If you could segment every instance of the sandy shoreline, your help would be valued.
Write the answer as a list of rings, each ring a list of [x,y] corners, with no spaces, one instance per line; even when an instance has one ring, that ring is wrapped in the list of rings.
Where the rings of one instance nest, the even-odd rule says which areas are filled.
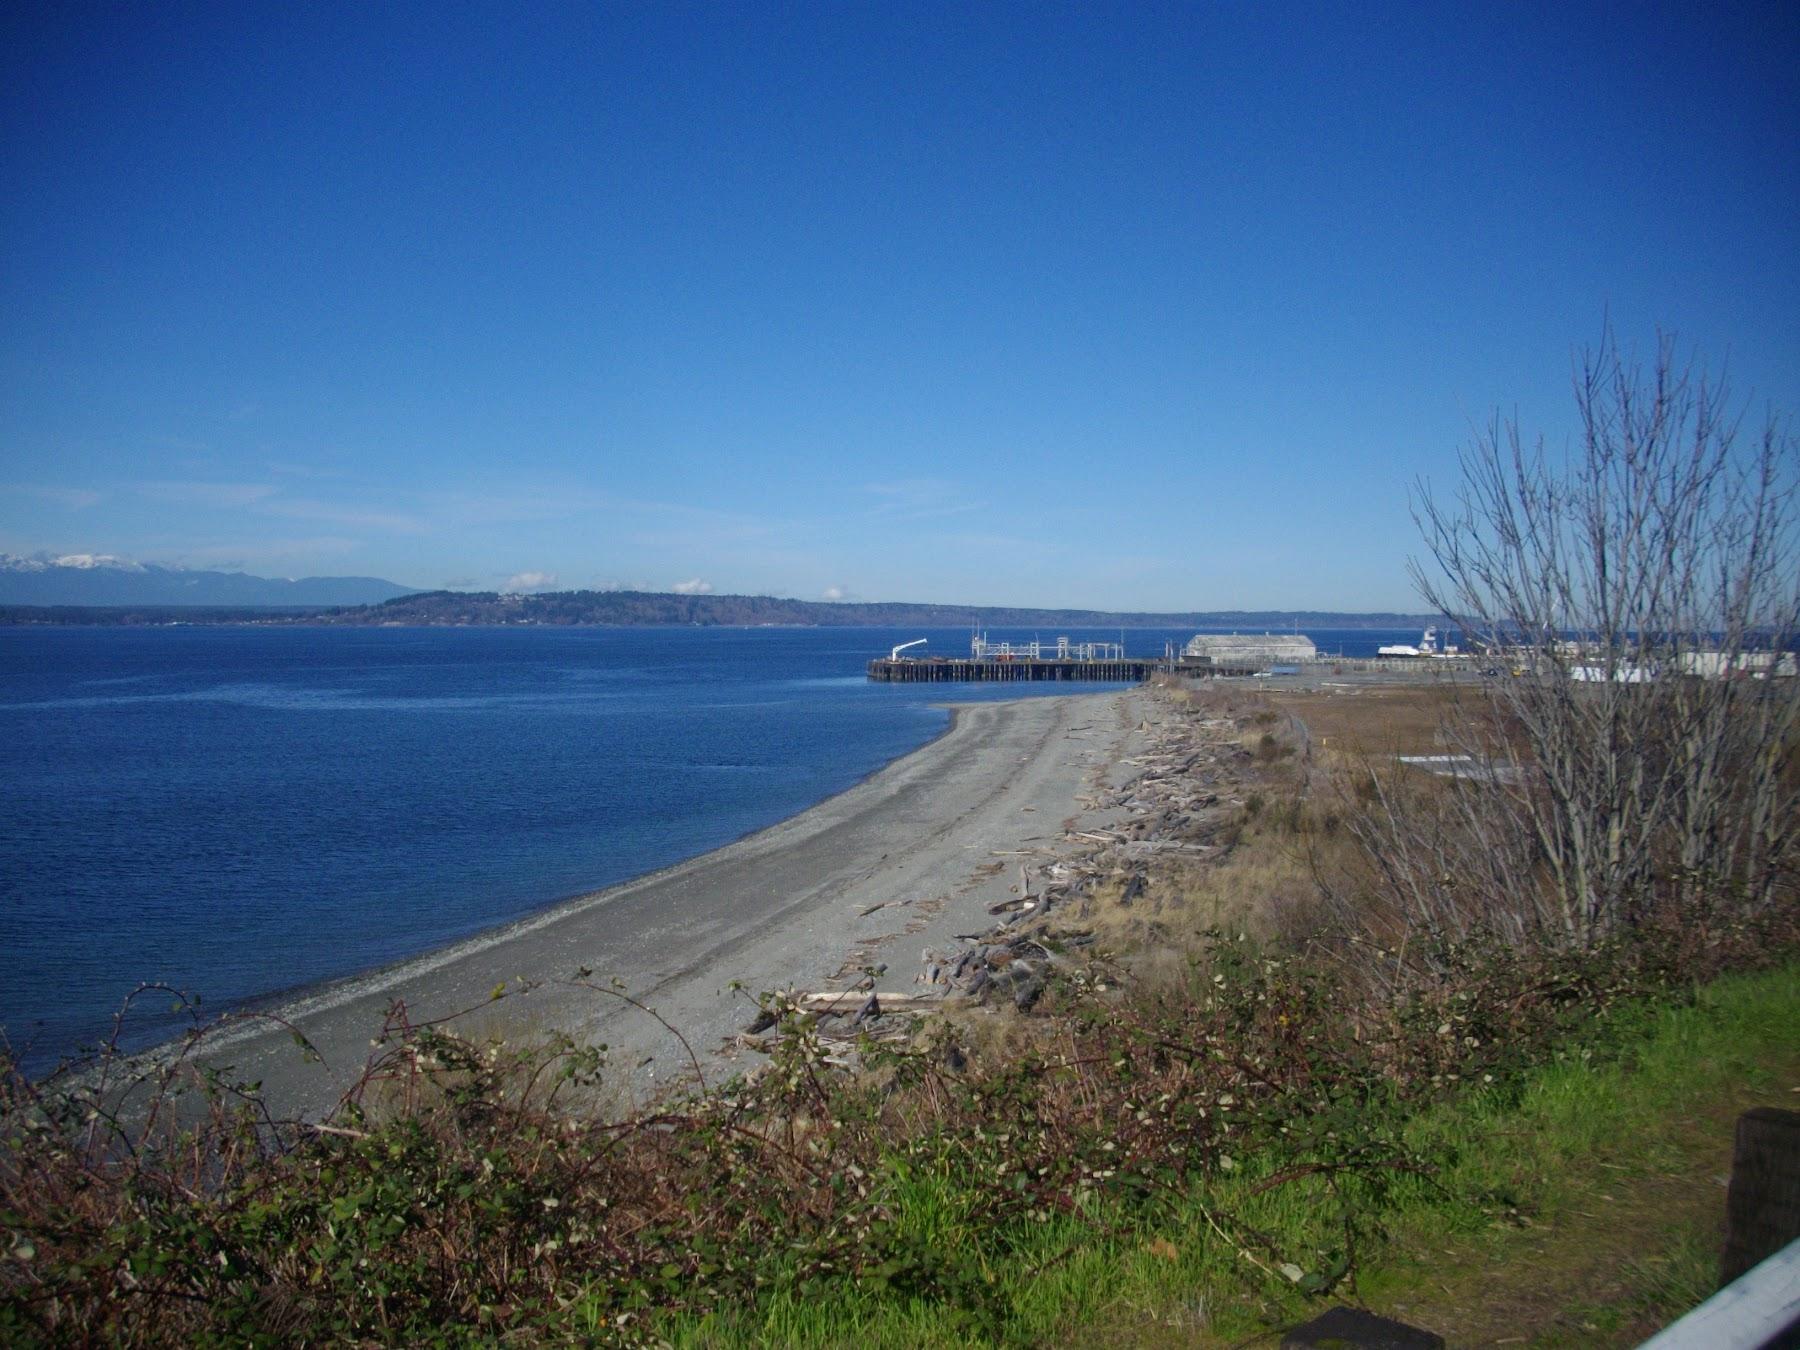
[[[1019,856],[1052,848],[1068,825],[1097,824],[1092,787],[1128,754],[1141,718],[1138,690],[959,705],[945,734],[836,796],[723,848],[383,970],[320,987],[266,1010],[295,1025],[319,1051],[324,1064],[305,1064],[288,1033],[251,1020],[207,1037],[203,1058],[262,1085],[276,1115],[320,1117],[361,1070],[391,1002],[402,999],[416,1022],[486,1004],[497,984],[535,983],[532,992],[490,1004],[467,1024],[510,1026],[540,1035],[555,1029],[608,1046],[609,1080],[641,1095],[688,1073],[686,1051],[656,1020],[611,998],[562,983],[584,966],[603,987],[614,978],[684,1034],[714,1081],[746,1066],[734,1038],[755,1011],[734,980],[749,990],[846,988],[863,965],[889,964],[883,987],[911,982],[924,947],[955,945],[954,935],[988,927],[987,905],[1017,892]]]

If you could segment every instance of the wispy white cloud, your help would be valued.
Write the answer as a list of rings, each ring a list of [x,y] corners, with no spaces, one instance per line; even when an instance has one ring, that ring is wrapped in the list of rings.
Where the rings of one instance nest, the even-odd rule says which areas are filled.
[[[168,504],[231,511],[250,511],[260,515],[312,522],[354,530],[374,530],[405,534],[427,534],[431,524],[418,514],[311,497],[289,496],[276,484],[195,480],[156,480],[133,484],[134,491],[151,500]]]
[[[875,514],[909,520],[939,518],[965,514],[983,509],[983,503],[972,499],[960,485],[941,478],[912,478],[864,485],[864,491],[876,499],[873,509]]]
[[[1048,534],[1038,537],[975,529],[932,535],[932,542],[940,549],[988,550],[997,555],[1031,558],[1060,559],[1079,555],[1085,557],[1088,551],[1085,538]]]
[[[400,512],[384,511],[305,498],[276,497],[256,503],[256,509],[265,514],[303,520],[308,520],[355,529],[377,529],[399,533],[418,534],[428,532],[429,525],[417,516]]]
[[[712,593],[714,589],[712,583],[697,577],[675,583],[671,588],[674,593],[684,595],[704,595]]]
[[[54,504],[72,510],[78,510],[93,506],[102,500],[102,494],[94,490],[46,485],[18,484],[7,484],[4,490]]]
[[[556,590],[558,586],[557,574],[540,571],[524,571],[515,574],[506,581],[501,588],[504,593],[521,594]]]
[[[287,477],[312,480],[321,479],[339,479],[347,476],[346,471],[341,469],[302,463],[293,461],[273,460],[266,463],[265,467],[270,473]]]
[[[526,524],[569,518],[608,508],[612,503],[603,495],[576,488],[567,491],[502,489],[494,492],[465,491],[425,493],[421,499],[421,509],[429,518],[452,527],[484,525]]]
[[[298,558],[335,557],[353,553],[363,547],[361,541],[337,536],[312,536],[300,538],[269,538],[250,542],[230,541],[158,551],[158,555],[183,565],[225,569],[248,568]]]
[[[536,523],[598,515],[614,523],[627,520],[657,531],[703,530],[711,537],[742,537],[769,532],[777,523],[744,514],[686,502],[635,498],[577,485],[536,485],[527,487],[501,488],[491,492],[469,491],[427,493],[420,498],[420,512],[435,523],[450,527]]]
[[[181,505],[194,505],[225,509],[239,509],[271,497],[277,489],[267,484],[198,481],[150,481],[136,484],[136,490],[152,500]]]

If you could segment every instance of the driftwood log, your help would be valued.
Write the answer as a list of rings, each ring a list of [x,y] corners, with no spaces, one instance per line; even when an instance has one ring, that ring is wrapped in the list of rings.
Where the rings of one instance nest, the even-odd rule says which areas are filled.
[[[851,991],[805,993],[798,996],[796,1002],[803,1011],[825,1014],[859,1014],[863,1016],[876,1016],[883,1012],[928,1012],[941,1010],[946,1002],[937,996],[897,992]]]

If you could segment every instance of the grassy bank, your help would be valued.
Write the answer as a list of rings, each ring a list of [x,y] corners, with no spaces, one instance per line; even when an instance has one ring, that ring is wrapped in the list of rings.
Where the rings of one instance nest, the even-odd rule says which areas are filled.
[[[1453,1195],[1494,1197],[1481,1208],[1423,1206],[1396,1225],[1391,1258],[1372,1268],[1362,1287],[1371,1302],[1438,1327],[1456,1343],[1634,1344],[1711,1294],[1716,1285],[1735,1117],[1755,1105],[1794,1106],[1800,1087],[1800,1046],[1791,1032],[1800,1013],[1800,968],[1791,965],[1751,975],[1728,976],[1699,989],[1690,1006],[1647,1005],[1612,1059],[1588,1060],[1574,1044],[1526,1080],[1516,1100],[1484,1094],[1422,1117],[1415,1130],[1420,1144],[1454,1159],[1442,1180]]]
[[[1452,1344],[1631,1344],[1707,1296],[1715,1278],[1732,1120],[1749,1105],[1790,1102],[1800,1080],[1800,1054],[1790,1030],[1800,1023],[1800,967],[1723,977],[1678,1002],[1648,999],[1618,1010],[1604,1035],[1560,1040],[1547,1062],[1504,1084],[1482,1084],[1412,1112],[1395,1103],[1383,1125],[1421,1170],[1399,1173],[1390,1187],[1359,1191],[1361,1243],[1353,1282],[1335,1293],[1448,1334]],[[984,1330],[996,1341],[1116,1345],[1233,1344],[1303,1319],[1317,1307],[1268,1252],[1341,1254],[1343,1228],[1320,1219],[1334,1208],[1327,1184],[1268,1186],[1294,1162],[1271,1153],[1232,1174],[1212,1177],[1150,1219],[1102,1202],[1078,1217],[985,1232],[967,1220],[976,1203],[949,1178],[896,1177],[894,1221],[970,1258],[990,1306]],[[841,1280],[772,1295],[757,1306],[666,1328],[676,1345],[960,1345],[977,1330],[961,1312],[876,1282]]]

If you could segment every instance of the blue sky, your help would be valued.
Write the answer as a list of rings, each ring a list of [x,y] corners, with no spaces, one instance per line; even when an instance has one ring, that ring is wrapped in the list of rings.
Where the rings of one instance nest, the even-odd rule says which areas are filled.
[[[1671,330],[1763,408],[1800,411],[1800,10],[1794,6],[671,4],[87,6],[10,5],[1,21],[0,550],[107,553],[280,575],[371,573],[416,586],[673,586],[800,596],[1149,609],[1268,607],[1410,608],[1408,483],[1454,481],[1454,450],[1497,405],[1561,444],[1571,430],[1570,357],[1610,320],[1628,345]]]

